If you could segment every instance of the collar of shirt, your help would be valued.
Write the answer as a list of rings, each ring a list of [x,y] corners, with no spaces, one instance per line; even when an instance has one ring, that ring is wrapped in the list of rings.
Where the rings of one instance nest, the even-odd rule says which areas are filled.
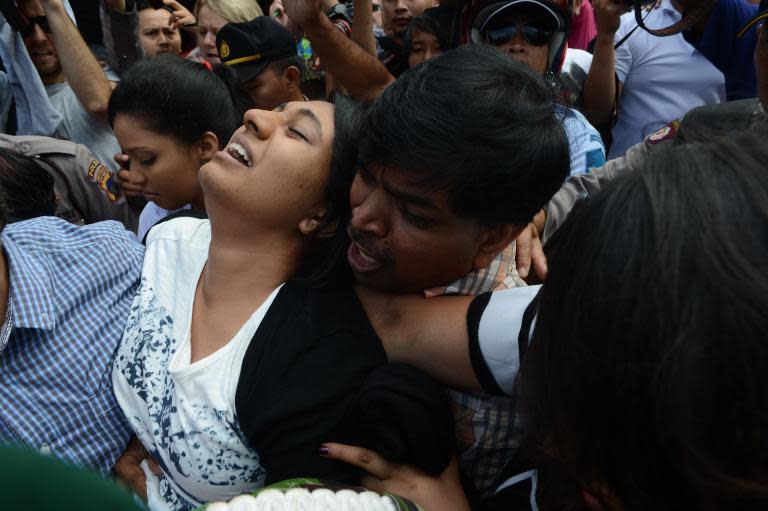
[[[682,18],[682,14],[676,9],[670,0],[661,0],[661,8],[665,13],[674,17],[678,20]]]
[[[55,312],[53,300],[52,278],[49,268],[41,263],[32,251],[21,251],[12,238],[3,234],[3,248],[7,259],[9,275],[9,308],[12,313],[13,327],[46,330],[53,330],[55,326]]]

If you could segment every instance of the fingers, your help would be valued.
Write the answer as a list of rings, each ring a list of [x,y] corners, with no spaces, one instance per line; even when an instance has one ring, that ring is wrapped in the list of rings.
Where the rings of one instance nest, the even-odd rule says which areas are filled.
[[[154,458],[148,455],[147,455],[146,459],[151,472],[157,476],[159,476],[163,475],[163,472],[159,465]]]
[[[518,273],[522,279],[527,278],[531,265],[531,253],[533,237],[532,233],[533,229],[531,224],[520,233],[516,239],[515,261]]]
[[[327,458],[334,459],[356,466],[364,470],[379,480],[390,478],[395,470],[395,466],[387,461],[380,455],[374,452],[364,448],[335,443],[325,443],[321,449],[321,455]]]
[[[536,235],[532,243],[531,258],[531,263],[532,269],[531,278],[535,277],[538,282],[543,282],[546,278],[548,270],[546,256],[540,239],[538,235]]]
[[[146,477],[140,466],[141,462],[146,456],[146,451],[138,438],[133,437],[122,456],[118,460],[114,468],[114,474],[116,479],[127,486],[146,501]]]

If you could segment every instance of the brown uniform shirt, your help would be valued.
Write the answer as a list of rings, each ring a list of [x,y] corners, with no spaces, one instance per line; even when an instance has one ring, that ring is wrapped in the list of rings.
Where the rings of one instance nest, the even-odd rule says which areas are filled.
[[[106,220],[116,220],[123,223],[128,229],[136,232],[139,215],[143,206],[143,201],[127,200],[107,167],[94,157],[86,147],[69,141],[37,136],[15,136],[0,134],[0,147],[13,150],[24,155],[37,158],[41,164],[51,175],[54,181],[54,191],[57,199],[56,216],[76,224],[88,224]]]

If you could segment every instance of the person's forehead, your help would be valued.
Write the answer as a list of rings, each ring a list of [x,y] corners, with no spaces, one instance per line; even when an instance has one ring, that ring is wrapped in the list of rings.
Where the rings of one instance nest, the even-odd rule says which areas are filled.
[[[228,23],[229,21],[215,12],[206,5],[204,5],[200,10],[198,18],[198,24],[211,27],[218,27],[219,29]]]
[[[166,9],[154,9],[150,8],[141,10],[138,14],[140,23],[144,26],[152,25],[155,26],[168,26],[171,15]]]
[[[40,1],[41,0],[22,0],[19,5],[20,8],[24,15],[28,17],[33,16],[45,16],[45,11]]]
[[[430,32],[416,29],[412,29],[411,33],[411,37],[412,41],[427,42],[435,42],[439,39],[435,35]]]

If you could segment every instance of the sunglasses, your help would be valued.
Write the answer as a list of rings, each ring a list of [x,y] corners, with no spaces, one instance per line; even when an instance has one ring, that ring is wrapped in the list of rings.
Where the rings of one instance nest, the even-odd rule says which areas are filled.
[[[39,26],[46,34],[51,34],[51,30],[46,16],[36,16],[32,17],[25,17],[26,24],[14,29],[18,32],[24,37],[28,37],[33,33],[35,25]]]
[[[522,32],[523,39],[534,46],[542,46],[548,44],[552,37],[554,32],[529,23],[517,23],[519,24],[510,25],[494,29],[488,29],[483,32],[487,42],[493,45],[499,45],[504,44],[515,38],[519,32]]]

